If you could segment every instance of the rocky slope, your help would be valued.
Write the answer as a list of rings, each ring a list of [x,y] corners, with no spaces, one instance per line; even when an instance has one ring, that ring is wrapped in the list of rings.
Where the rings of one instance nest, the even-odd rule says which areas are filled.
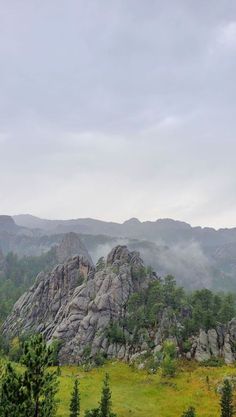
[[[223,357],[228,364],[236,360],[236,318],[227,325],[218,327],[207,332],[201,330],[199,335],[190,338],[189,352],[182,353],[182,339],[171,336],[171,328],[181,328],[181,322],[167,308],[163,310],[158,327],[146,330],[134,340],[133,335],[121,326],[122,333],[114,340],[109,332],[114,325],[122,323],[127,314],[127,304],[131,295],[138,292],[147,287],[150,282],[158,279],[156,274],[144,268],[143,262],[138,252],[131,252],[124,246],[117,246],[109,254],[106,260],[100,260],[95,269],[87,255],[75,256],[55,267],[51,273],[40,273],[33,287],[18,300],[14,307],[13,311],[4,324],[3,331],[5,336],[12,337],[21,333],[42,332],[49,341],[56,339],[61,342],[60,359],[61,363],[79,363],[85,359],[85,351],[87,356],[94,357],[101,352],[109,357],[116,357],[127,360],[132,360],[143,352],[152,350],[154,352],[159,351],[164,341],[169,338],[175,343],[180,353],[188,358],[194,358],[199,361],[207,360],[214,356]],[[146,340],[152,341],[151,346]],[[63,245],[67,246],[68,240]]]
[[[64,311],[73,294],[74,290],[78,287],[81,279],[86,279],[89,273],[92,268],[87,259],[80,257],[74,257],[65,264],[61,264],[54,268],[51,273],[40,273],[37,277],[34,286],[20,298],[15,305],[12,313],[8,318],[4,325],[3,332],[14,336],[20,333],[43,332],[47,337]]]
[[[236,319],[234,319],[229,322],[227,326],[218,325],[216,329],[211,329],[207,331],[201,330],[199,336],[192,339],[192,347],[190,351],[187,356],[189,357],[193,357],[200,362],[209,360],[212,357],[222,357],[227,364],[235,362],[236,358],[236,353],[235,349],[236,345]]]
[[[57,266],[50,274],[39,274],[35,284],[27,293],[23,295],[15,305],[13,311],[4,324],[3,331],[4,335],[13,336],[24,332],[41,331],[49,341],[55,338],[63,342],[60,354],[61,361],[75,363],[81,360],[85,349],[90,346],[92,356],[101,350],[111,356],[125,357],[127,353],[125,346],[109,344],[109,340],[106,338],[105,331],[111,323],[120,319],[125,313],[125,309],[130,295],[147,285],[150,279],[157,279],[155,274],[145,276],[142,280],[137,279],[137,273],[144,265],[137,252],[130,252],[126,247],[118,246],[109,253],[105,264],[100,266],[99,270],[95,270],[88,260],[80,256],[74,257],[62,265]]]

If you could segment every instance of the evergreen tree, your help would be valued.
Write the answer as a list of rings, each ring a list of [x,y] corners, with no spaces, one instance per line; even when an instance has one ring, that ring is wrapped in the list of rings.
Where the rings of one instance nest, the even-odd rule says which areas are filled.
[[[167,356],[165,356],[161,365],[162,371],[163,376],[168,377],[174,377],[176,374],[176,361],[172,359],[168,354]]]
[[[75,381],[73,390],[70,405],[70,417],[78,417],[80,413],[80,402],[79,387],[79,383],[77,378]]]
[[[111,404],[112,406],[111,397],[111,392],[109,384],[109,376],[106,372],[103,384],[101,399],[100,406],[100,413],[101,417],[110,417],[111,411]]]
[[[21,362],[26,368],[24,375],[23,385],[25,386],[30,403],[25,417],[51,417],[55,416],[56,409],[55,396],[57,390],[56,373],[48,370],[48,366],[51,366],[52,356],[52,349],[46,345],[45,341],[41,335],[37,335],[32,337],[29,341],[25,343],[23,356]]]
[[[188,411],[185,411],[182,415],[182,417],[194,417],[196,416],[195,409],[195,408],[191,406],[186,410]]]
[[[100,270],[104,269],[105,265],[105,259],[104,257],[100,257],[97,262],[96,265],[96,271],[100,271]]]
[[[103,386],[101,396],[101,400],[98,408],[95,408],[90,410],[86,410],[85,415],[85,417],[116,417],[116,413],[115,415],[111,410],[112,403],[111,400],[111,392],[109,384],[109,375],[106,373],[103,383]]]
[[[7,364],[4,372],[1,379],[0,400],[0,417],[25,417],[27,412],[28,400],[23,384],[23,377],[17,373],[16,373],[11,364]]]
[[[170,377],[174,377],[176,373],[177,369],[177,366],[175,358],[176,356],[176,349],[175,345],[171,342],[166,341],[163,348],[163,360],[161,365],[163,376]]]
[[[229,381],[229,380],[226,379],[224,382],[222,390],[220,405],[221,405],[221,417],[232,417],[234,413],[233,404],[233,396],[232,387]]]

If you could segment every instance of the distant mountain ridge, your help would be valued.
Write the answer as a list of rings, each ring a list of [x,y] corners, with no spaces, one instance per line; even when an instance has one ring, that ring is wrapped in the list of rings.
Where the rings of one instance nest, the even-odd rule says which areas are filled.
[[[17,225],[12,217],[7,215],[0,215],[0,231],[13,232],[14,232],[21,228]]]
[[[189,224],[185,222],[168,218],[164,219],[158,219],[155,221],[147,221],[141,222],[136,218],[132,218],[122,223],[110,222],[88,218],[82,218],[66,220],[53,220],[43,219],[27,214],[12,216],[18,226],[34,229],[40,229],[50,233],[67,233],[71,231],[81,233],[99,235],[106,235],[114,237],[119,237],[140,238],[155,241],[161,241],[167,243],[179,242],[183,240],[196,240],[208,244],[225,243],[236,242],[236,227],[231,229],[223,228],[217,230],[210,227],[193,227]]]
[[[72,232],[77,234],[91,255],[92,260],[95,264],[99,257],[107,254],[115,245],[126,245],[131,250],[139,251],[146,264],[152,266],[160,276],[171,274],[175,276],[179,284],[189,288],[213,288],[219,290],[236,290],[236,228],[216,230],[212,228],[193,227],[187,223],[170,219],[160,219],[156,221],[148,221],[142,222],[135,218],[130,219],[121,224],[92,219],[52,220],[45,220],[29,215],[18,215],[11,219],[2,217],[3,227],[0,231],[0,248],[5,256],[9,252],[15,252],[21,257],[30,255],[37,256],[48,251],[54,246],[60,244],[65,236]]]

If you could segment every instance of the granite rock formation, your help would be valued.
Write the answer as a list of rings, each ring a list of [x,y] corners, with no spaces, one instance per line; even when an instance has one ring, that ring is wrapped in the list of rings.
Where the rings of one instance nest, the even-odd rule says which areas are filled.
[[[115,357],[120,359],[129,360],[141,352],[148,351],[158,352],[166,339],[171,339],[175,344],[181,356],[185,355],[189,359],[193,358],[200,362],[207,360],[213,357],[222,357],[227,364],[236,361],[236,319],[231,320],[227,325],[218,325],[216,329],[201,330],[199,334],[191,337],[189,341],[191,347],[187,353],[181,350],[182,340],[176,337],[171,336],[171,329],[175,328],[181,330],[181,322],[169,308],[164,308],[156,329],[145,329],[139,339],[134,341],[126,328],[121,328],[124,336],[115,341],[110,338],[108,330],[115,324],[121,324],[127,313],[127,305],[131,295],[138,292],[147,287],[150,281],[158,279],[155,273],[145,268],[138,252],[128,250],[126,246],[116,246],[108,255],[106,260],[102,258],[95,268],[86,252],[78,256],[73,256],[54,268],[51,273],[40,273],[33,287],[21,297],[15,305],[12,312],[3,325],[3,332],[5,336],[12,337],[22,333],[42,332],[50,343],[54,338],[61,342],[59,357],[61,363],[82,363],[86,355],[92,358],[101,353],[105,354],[108,358]],[[72,238],[72,253],[76,246],[75,236],[69,234],[59,251],[60,256],[64,259]],[[152,341],[151,348],[147,341]]]
[[[71,258],[79,254],[79,255],[88,260],[91,265],[93,264],[92,260],[84,244],[80,238],[78,234],[71,232],[66,234],[65,234],[62,240],[56,247],[56,259],[59,263],[63,263],[69,258]]]
[[[155,274],[146,276],[141,280],[137,279],[137,272],[143,267],[143,263],[137,252],[131,252],[124,246],[117,246],[109,254],[103,268],[96,270],[86,257],[76,256],[70,259],[64,264],[60,264],[49,274],[40,273],[33,287],[18,300],[14,307],[13,311],[4,324],[3,333],[11,337],[20,333],[42,332],[48,340],[57,339],[63,343],[60,353],[61,362],[70,363],[76,363],[82,360],[84,349],[90,346],[92,356],[101,351],[105,352],[109,357],[116,356],[123,358],[129,353],[124,346],[110,344],[104,333],[110,323],[118,321],[125,313],[125,309],[130,295],[147,285],[150,279],[157,279]]]

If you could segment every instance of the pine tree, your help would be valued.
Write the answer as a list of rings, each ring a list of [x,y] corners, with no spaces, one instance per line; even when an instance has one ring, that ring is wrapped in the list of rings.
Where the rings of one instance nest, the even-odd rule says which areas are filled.
[[[80,413],[80,402],[79,387],[79,383],[77,378],[75,381],[73,390],[70,405],[70,417],[78,417]]]
[[[23,356],[21,361],[23,365],[25,365],[26,369],[24,376],[23,384],[26,389],[27,394],[30,401],[25,417],[51,417],[55,416],[56,409],[55,396],[57,390],[56,373],[48,370],[47,368],[51,365],[52,349],[47,346],[45,341],[41,335],[37,335],[32,337],[29,341],[25,343]]]
[[[17,373],[14,369],[10,363],[6,365],[5,370],[2,375],[1,381],[0,396],[0,417],[26,417],[29,404],[29,399],[25,390],[23,382],[23,376]]]
[[[100,417],[113,417],[117,416],[111,411],[112,404],[111,397],[111,392],[109,384],[109,375],[106,373],[104,378],[102,392],[100,404]]]
[[[163,355],[164,357],[161,365],[162,369],[163,376],[170,377],[174,377],[176,373],[177,369],[176,360],[175,361],[176,353],[176,349],[175,345],[171,342],[165,342],[163,349]]]
[[[187,411],[185,411],[182,415],[182,417],[194,417],[196,416],[195,409],[194,407],[190,406]]]
[[[100,406],[101,417],[109,417],[110,415],[112,402],[111,404],[111,393],[109,385],[109,376],[106,372],[103,384],[101,399]]]
[[[116,417],[116,413],[115,415],[111,410],[112,403],[111,400],[111,392],[109,384],[109,375],[106,373],[104,378],[100,404],[99,403],[99,408],[95,408],[90,410],[86,410],[85,415],[85,417]]]
[[[220,405],[221,405],[221,417],[232,417],[234,413],[233,404],[233,396],[232,387],[229,381],[229,380],[226,379],[224,382],[222,390]]]

